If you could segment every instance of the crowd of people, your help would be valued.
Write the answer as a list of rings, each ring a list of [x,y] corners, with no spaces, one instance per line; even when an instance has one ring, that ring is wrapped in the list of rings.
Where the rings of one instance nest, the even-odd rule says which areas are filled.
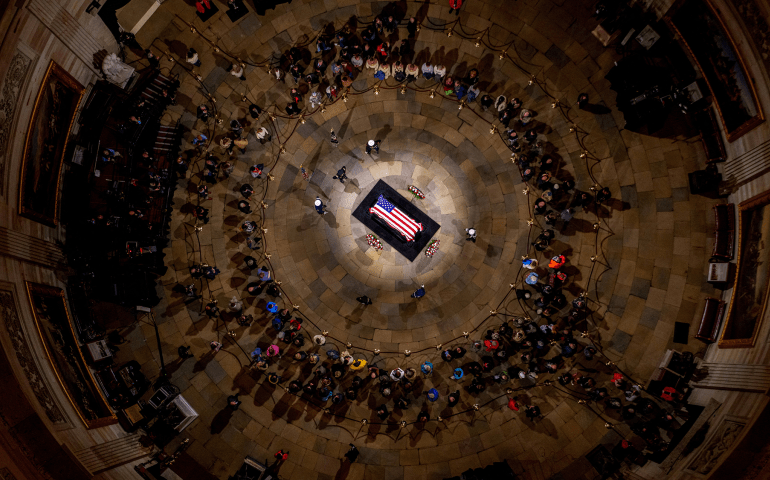
[[[266,294],[265,312],[260,319],[273,343],[256,345],[250,355],[252,368],[270,383],[318,404],[342,405],[375,395],[373,414],[383,423],[391,419],[393,410],[404,411],[420,399],[424,399],[417,414],[404,414],[399,418],[423,424],[431,419],[431,410],[425,406],[439,401],[448,408],[479,403],[477,397],[488,391],[494,396],[504,394],[514,385],[529,387],[546,378],[554,378],[561,386],[571,388],[576,397],[594,402],[634,425],[634,430],[655,449],[664,446],[659,429],[671,431],[677,427],[670,410],[642,397],[640,387],[617,373],[605,382],[576,370],[577,358],[592,362],[600,353],[596,345],[580,343],[573,334],[584,324],[589,313],[584,295],[568,300],[566,264],[570,260],[550,247],[558,225],[563,233],[578,209],[586,210],[610,201],[611,192],[605,188],[584,192],[575,190],[575,180],[563,175],[560,160],[549,152],[534,111],[524,108],[522,100],[481,93],[480,72],[474,67],[463,73],[426,60],[419,66],[414,63],[414,41],[420,27],[414,16],[405,22],[408,38],[398,39],[399,20],[387,11],[359,30],[348,25],[331,36],[319,36],[315,45],[317,56],[303,66],[305,55],[297,46],[287,50],[270,73],[278,81],[294,80],[286,110],[289,115],[301,114],[300,104],[314,110],[325,100],[334,101],[365,70],[380,81],[393,77],[397,82],[434,81],[443,95],[468,102],[479,100],[482,109],[496,108],[495,120],[505,127],[501,135],[513,153],[523,181],[533,190],[533,215],[541,216],[545,225],[531,244],[532,255],[523,259],[523,283],[514,292],[526,311],[539,320],[532,320],[528,314],[483,330],[479,338],[442,350],[435,361],[445,362],[448,368],[437,367],[429,359],[416,366],[385,368],[377,355],[360,354],[332,345],[324,335],[307,333],[305,317],[281,306],[281,291],[268,268],[249,255],[245,261],[254,278],[249,280],[242,295],[255,296]],[[205,163],[207,181],[217,181],[217,171],[228,176],[233,164],[208,157]],[[246,219],[240,225],[250,249],[260,249],[259,224]],[[240,326],[252,326],[255,316],[243,312],[243,303],[235,296],[228,306]],[[250,183],[240,185],[238,208],[246,216],[252,212],[249,200],[254,191]],[[233,142],[244,135],[241,125],[234,119],[231,135],[220,143],[226,154],[233,155]],[[216,278],[218,269],[205,265],[191,268],[192,277]],[[525,416],[535,421],[541,414],[540,407],[531,402],[523,408]],[[221,313],[215,300],[205,306],[204,313],[213,319]],[[310,369],[300,368],[298,376],[289,377],[289,363],[313,365]],[[260,179],[265,167],[260,164],[250,167],[251,178]],[[210,114],[204,104],[198,110],[198,117],[206,122]],[[210,199],[207,187],[202,184],[198,191],[200,200]],[[317,197],[314,206],[318,214],[325,214],[325,204]],[[257,120],[263,109],[252,103],[250,115]],[[475,228],[468,228],[468,240],[476,242],[478,233]],[[549,251],[547,264],[540,266],[537,255]],[[507,403],[512,410],[521,410],[516,396]],[[416,299],[426,295],[424,284],[411,296]],[[346,176],[344,166],[334,178],[344,183]],[[373,302],[365,295],[357,300],[365,306]],[[200,62],[195,51],[187,62]],[[380,144],[372,142],[367,148],[378,149]],[[263,127],[261,140],[270,133]],[[212,348],[221,349],[219,342],[212,342]],[[438,372],[447,370],[452,374],[441,376]],[[337,142],[332,130],[332,144]]]
[[[174,81],[169,88],[163,88],[159,94],[150,97],[142,95],[128,100],[121,110],[122,121],[117,127],[122,136],[115,145],[102,146],[96,158],[94,168],[97,179],[103,175],[114,180],[115,187],[104,192],[105,199],[92,206],[86,221],[97,237],[108,238],[129,236],[131,240],[140,241],[150,240],[164,233],[158,231],[162,214],[151,220],[150,210],[155,207],[162,208],[162,201],[175,181],[172,168],[155,156],[150,143],[134,144],[136,137],[135,130],[150,118],[159,118],[168,106],[176,103],[176,93],[179,83]]]
[[[480,96],[478,69],[472,68],[462,76],[458,71],[454,75],[446,73],[452,69],[440,64],[433,65],[429,58],[420,64],[416,63],[414,48],[416,34],[420,25],[413,16],[405,23],[409,38],[399,39],[399,22],[391,12],[376,16],[370,25],[362,25],[360,32],[353,24],[348,24],[332,36],[320,35],[316,41],[316,51],[318,57],[307,62],[307,57],[298,47],[292,47],[282,55],[278,64],[271,71],[276,80],[286,82],[286,77],[292,77],[295,86],[289,90],[289,101],[285,108],[288,115],[299,115],[304,107],[314,111],[325,99],[332,102],[361,75],[371,74],[373,78],[383,81],[392,77],[396,82],[405,83],[415,82],[421,77],[428,81],[438,83],[437,87],[445,96],[472,102]],[[302,87],[306,87],[308,97],[306,103]]]

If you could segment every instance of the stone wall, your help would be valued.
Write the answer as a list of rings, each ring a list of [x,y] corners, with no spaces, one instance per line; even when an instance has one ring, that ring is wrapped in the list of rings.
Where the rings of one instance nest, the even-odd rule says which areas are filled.
[[[24,418],[34,419],[35,426],[46,430],[49,447],[67,457],[59,446],[75,449],[86,448],[120,437],[123,433],[117,426],[87,431],[69,402],[45,356],[33,322],[31,310],[25,291],[24,281],[32,281],[63,288],[67,275],[65,261],[57,245],[64,240],[64,226],[50,227],[18,215],[19,175],[28,125],[39,88],[50,61],[54,61],[85,87],[99,79],[98,53],[117,52],[117,44],[97,15],[84,12],[91,0],[21,0],[1,3],[5,7],[0,13],[0,243],[0,267],[3,289],[0,293],[3,315],[1,349],[8,362],[4,370],[9,378],[18,381],[17,395],[5,395],[29,410]],[[0,440],[0,464],[8,469],[0,471],[0,478],[44,478],[46,473],[29,470],[29,463],[8,442]],[[3,458],[11,458],[13,462],[4,462]]]

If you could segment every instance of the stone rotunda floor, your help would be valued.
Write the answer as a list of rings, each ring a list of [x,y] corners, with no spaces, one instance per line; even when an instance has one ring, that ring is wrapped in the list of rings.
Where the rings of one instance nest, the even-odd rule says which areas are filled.
[[[185,63],[172,65],[181,82],[177,106],[170,107],[170,121],[184,125],[186,157],[199,158],[189,141],[200,131],[214,141],[208,149],[224,159],[218,142],[231,118],[245,122],[250,145],[237,159],[232,175],[211,186],[210,221],[196,234],[192,213],[201,179],[201,159],[176,191],[162,302],[156,309],[165,360],[175,359],[178,345],[190,345],[197,359],[171,363],[172,381],[201,416],[185,433],[192,440],[189,455],[221,479],[236,470],[245,455],[265,460],[280,448],[291,453],[279,472],[281,478],[312,479],[349,478],[445,478],[504,459],[525,479],[543,479],[569,468],[575,478],[594,478],[583,456],[599,444],[631,437],[630,429],[600,407],[597,414],[560,389],[541,386],[517,392],[520,403],[540,405],[544,417],[534,424],[506,407],[505,389],[531,386],[530,381],[491,386],[476,398],[463,390],[461,404],[450,410],[445,395],[471,382],[450,380],[451,368],[477,359],[474,353],[449,365],[440,361],[435,345],[466,345],[509,317],[527,312],[511,293],[510,283],[521,283],[520,262],[543,223],[540,215],[530,228],[531,202],[504,141],[489,132],[496,116],[473,103],[459,111],[457,102],[429,94],[435,83],[420,79],[403,95],[390,78],[379,90],[351,95],[300,121],[281,117],[293,81],[277,82],[261,68],[247,67],[245,82],[226,73],[229,62],[205,39],[218,40],[221,49],[257,64],[296,43],[306,43],[329,21],[339,27],[353,15],[368,19],[388,4],[353,0],[295,1],[259,17],[251,13],[234,24],[222,13],[203,25],[184,1],[168,0],[138,35],[139,42],[181,59],[189,46],[199,51],[203,65],[188,75]],[[592,37],[591,1],[481,1],[464,4],[458,20],[467,33],[488,29],[485,45],[428,28],[457,20],[442,3],[397,2],[408,14],[425,18],[414,48],[418,63],[429,58],[461,76],[474,67],[480,70],[482,92],[519,98],[538,115],[534,121],[547,152],[559,160],[556,178],[576,180],[578,190],[587,191],[595,179],[612,190],[613,200],[599,211],[602,225],[597,238],[593,214],[579,213],[544,254],[568,256],[568,299],[587,289],[594,315],[588,330],[612,361],[644,383],[667,348],[671,348],[674,321],[691,323],[704,296],[713,292],[704,279],[709,249],[709,200],[688,195],[687,174],[703,163],[699,144],[683,139],[660,139],[627,132],[605,75],[617,57]],[[276,341],[264,309],[269,297],[246,295],[245,286],[256,278],[243,264],[246,254],[268,263],[284,292],[279,304],[300,307],[307,337],[328,330],[329,345],[343,351],[349,341],[352,353],[382,368],[416,367],[427,359],[438,367],[433,376],[416,381],[411,406],[402,412],[370,385],[354,401],[332,409],[337,416],[266,382],[263,374],[250,370],[247,352]],[[411,201],[440,224],[438,254],[409,261],[386,244],[380,253],[366,245],[367,229],[350,214],[380,178],[408,199],[407,186],[416,185],[427,197]],[[201,314],[201,302],[189,302],[177,286],[191,284],[188,267],[203,260],[223,271],[203,289],[204,299],[215,298],[224,311],[234,294],[257,319],[250,328],[238,327],[228,312],[218,323]],[[131,342],[120,352],[138,359],[147,373],[159,370],[153,329],[144,325],[127,335]],[[195,107],[206,100],[196,74],[214,98],[224,126],[195,119]],[[310,378],[311,367],[285,356],[269,370],[282,372],[284,381]],[[239,227],[246,220],[264,221],[264,249],[251,252]],[[277,120],[247,118],[243,92],[263,106],[276,104]],[[592,103],[611,107],[611,113],[594,114],[569,107],[580,91],[589,93]],[[251,216],[237,211],[238,189],[244,181],[255,186]],[[608,381],[611,371],[603,363],[583,361],[601,384]],[[249,166],[263,162],[275,180],[252,180]],[[339,461],[351,442],[362,450],[358,462],[350,466]],[[391,412],[388,425],[378,425],[372,410],[385,402]],[[363,92],[375,83],[369,71],[358,76],[352,89]],[[261,146],[253,132],[263,124],[273,132],[273,141]],[[226,407],[226,397],[237,392],[244,404],[233,414]],[[363,150],[368,139],[382,139],[380,154],[367,155]],[[320,217],[311,206],[319,195],[331,213]],[[412,423],[422,408],[434,419],[423,427]],[[437,403],[426,402],[424,392],[433,386],[443,395]],[[464,240],[467,226],[478,229],[477,243]],[[429,293],[418,301],[409,296],[422,283]],[[343,184],[331,177],[344,165],[349,179]],[[226,344],[215,356],[208,349],[212,339]],[[354,299],[366,293],[374,304],[363,308]],[[553,108],[544,88],[567,107]],[[536,76],[537,84],[528,86],[530,75],[513,65],[514,61]],[[340,136],[337,148],[328,142],[331,128]],[[302,179],[300,165],[314,173],[309,182]],[[619,425],[613,432],[604,428],[607,417]],[[580,159],[584,146],[597,161]],[[498,60],[501,44],[511,60]],[[698,350],[693,342],[676,349]],[[583,134],[568,131],[573,121]],[[303,350],[322,350],[308,342]]]

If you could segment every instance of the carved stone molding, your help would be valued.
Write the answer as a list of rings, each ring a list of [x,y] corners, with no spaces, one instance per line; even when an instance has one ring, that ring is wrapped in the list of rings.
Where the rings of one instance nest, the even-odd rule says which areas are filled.
[[[59,406],[56,402],[38,367],[33,353],[29,345],[21,323],[14,291],[4,285],[0,285],[0,319],[8,334],[10,343],[14,346],[17,359],[25,375],[34,394],[47,417],[52,423],[60,425],[69,423]]]
[[[745,420],[725,417],[715,430],[714,433],[698,454],[689,464],[687,468],[690,471],[703,476],[708,476],[720,462],[721,458],[737,441],[746,425]]]
[[[17,111],[17,106],[24,89],[26,81],[30,68],[33,64],[33,58],[18,49],[11,60],[6,75],[0,88],[0,197],[6,196],[7,176],[6,172],[11,153],[9,149],[10,140],[16,137],[12,133],[16,126],[15,118]]]

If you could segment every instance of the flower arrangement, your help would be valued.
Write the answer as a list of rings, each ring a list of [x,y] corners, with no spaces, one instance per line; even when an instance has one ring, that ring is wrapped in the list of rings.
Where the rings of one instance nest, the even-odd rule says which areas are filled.
[[[408,186],[408,191],[413,194],[416,198],[425,199],[425,195],[421,190],[416,187],[412,185]]]
[[[433,257],[435,253],[439,250],[440,240],[436,239],[438,240],[433,240],[428,246],[424,254],[428,257]]]
[[[375,250],[382,250],[383,246],[380,240],[375,236],[371,234],[366,234],[366,238],[368,245],[372,246]]]

